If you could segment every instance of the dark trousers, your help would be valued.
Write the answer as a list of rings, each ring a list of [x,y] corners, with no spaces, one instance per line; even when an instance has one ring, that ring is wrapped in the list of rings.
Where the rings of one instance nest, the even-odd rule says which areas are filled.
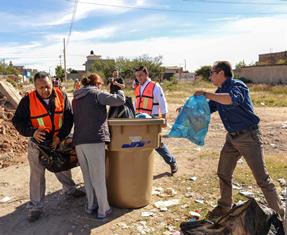
[[[218,173],[220,184],[220,194],[221,196],[218,202],[218,205],[224,207],[222,208],[230,209],[232,205],[232,176],[238,160],[239,160],[242,155],[245,159],[253,174],[258,185],[261,189],[267,201],[269,206],[282,216],[284,215],[284,210],[279,197],[276,191],[275,185],[273,183],[266,168],[264,160],[263,146],[262,135],[259,129],[251,131],[236,136],[232,136],[229,134],[227,134],[225,143],[221,151],[218,167]]]

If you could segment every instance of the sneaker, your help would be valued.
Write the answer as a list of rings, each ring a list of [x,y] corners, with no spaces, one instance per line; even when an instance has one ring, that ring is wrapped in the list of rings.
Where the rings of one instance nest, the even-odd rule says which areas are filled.
[[[84,196],[87,194],[85,192],[79,189],[75,189],[73,192],[68,194],[70,196],[75,198],[79,198]]]
[[[225,215],[228,211],[228,210],[220,206],[216,206],[213,210],[208,212],[207,216],[206,216],[208,220],[214,221]]]
[[[92,215],[97,215],[98,207],[97,205],[96,207],[92,209],[88,209],[86,206],[85,211],[86,213]]]
[[[111,208],[107,211],[106,211],[104,215],[100,214],[97,214],[96,219],[101,220],[105,219],[112,213],[112,209]]]
[[[30,222],[34,222],[36,221],[41,217],[42,211],[38,209],[29,209],[28,212],[28,221]]]
[[[175,163],[171,163],[173,164],[170,164],[171,173],[172,175],[176,173],[178,170],[177,164]]]

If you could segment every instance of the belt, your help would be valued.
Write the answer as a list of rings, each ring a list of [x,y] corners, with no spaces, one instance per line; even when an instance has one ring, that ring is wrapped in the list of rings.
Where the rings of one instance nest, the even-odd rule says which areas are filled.
[[[250,132],[254,130],[258,130],[259,129],[258,125],[253,125],[255,126],[248,127],[248,128],[233,132],[229,132],[229,136],[230,135],[233,137],[240,136],[238,135],[244,134]]]

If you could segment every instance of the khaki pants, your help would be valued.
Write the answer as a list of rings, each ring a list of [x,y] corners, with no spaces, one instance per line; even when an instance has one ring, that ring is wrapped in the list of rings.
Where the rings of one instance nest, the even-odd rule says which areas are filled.
[[[43,207],[45,192],[46,185],[45,184],[45,167],[41,165],[39,161],[39,157],[40,153],[37,145],[30,140],[28,142],[28,158],[30,169],[30,203],[28,204],[28,208],[42,209]],[[64,172],[55,173],[55,175],[60,182],[61,182],[63,186],[63,190],[67,193],[71,193],[76,189],[74,181],[72,179],[71,175],[71,171],[62,171]]]
[[[106,178],[105,173],[105,143],[95,143],[91,144],[81,144],[76,146],[76,150],[77,156],[79,161],[83,176],[88,203],[87,210],[94,210],[98,205],[98,214],[105,215],[110,208],[107,198]]]
[[[258,130],[254,130],[234,137],[229,134],[227,134],[225,143],[222,149],[220,156],[218,167],[218,173],[220,184],[220,191],[221,197],[218,202],[218,205],[226,209],[230,209],[232,205],[232,176],[237,163],[241,156],[244,157],[254,176],[258,185],[261,189],[264,195],[269,206],[282,216],[284,215],[284,210],[276,190],[275,186],[272,181],[265,166],[263,148],[262,133]]]

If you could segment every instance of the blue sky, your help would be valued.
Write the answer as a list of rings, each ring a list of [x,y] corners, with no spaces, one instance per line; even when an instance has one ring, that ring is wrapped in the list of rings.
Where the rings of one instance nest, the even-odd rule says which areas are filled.
[[[1,0],[0,11],[0,60],[10,61],[14,64],[53,72],[56,65],[63,63],[63,37],[69,42],[67,46],[67,68],[82,69],[87,56],[91,50],[104,57],[115,58],[121,56],[129,58],[134,58],[142,55],[157,56],[163,56],[163,65],[171,65],[184,66],[186,60],[186,68],[192,72],[203,65],[211,64],[217,60],[228,60],[235,64],[243,60],[248,64],[256,62],[259,54],[287,50],[287,0],[162,0],[77,0],[24,0]],[[75,14],[70,37],[69,32],[71,26],[73,11]]]

